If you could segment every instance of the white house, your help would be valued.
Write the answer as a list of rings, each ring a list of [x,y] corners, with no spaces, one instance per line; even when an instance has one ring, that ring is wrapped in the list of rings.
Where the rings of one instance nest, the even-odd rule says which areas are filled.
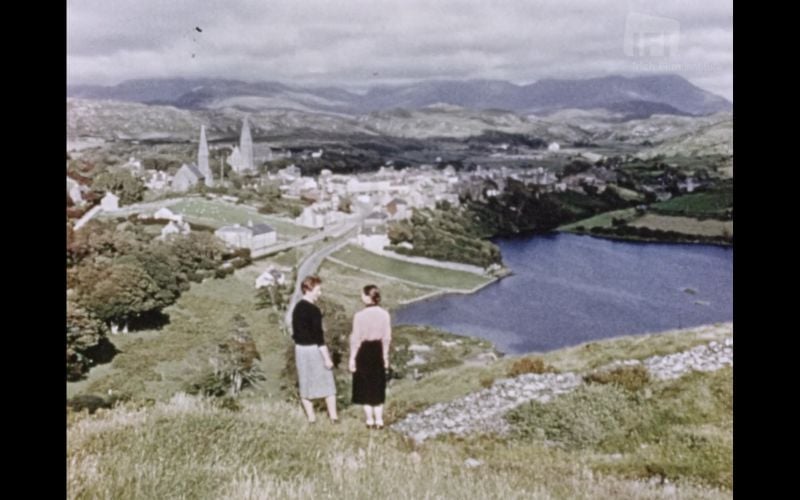
[[[277,175],[282,181],[289,182],[293,181],[302,176],[301,171],[296,165],[292,164],[282,169],[278,170]]]
[[[182,220],[182,216],[176,214],[166,207],[162,207],[153,214],[153,218],[157,219],[174,220]]]
[[[119,209],[119,197],[108,191],[102,199],[100,205],[104,211],[115,211]]]
[[[382,225],[386,223],[389,217],[387,213],[376,211],[369,214],[364,220],[364,227],[368,228]]]
[[[295,218],[295,222],[300,225],[313,228],[320,228],[324,226],[325,222],[325,215],[323,211],[319,209],[319,207],[315,205],[311,205],[304,208],[300,216]]]
[[[258,252],[274,244],[277,240],[277,233],[275,229],[264,223],[254,224],[250,221],[245,227],[238,224],[231,226],[225,226],[216,230],[214,234],[230,246],[236,248],[248,248],[253,252]]]
[[[166,188],[171,185],[173,177],[166,172],[160,171],[149,172],[149,170],[146,175],[145,185],[148,189],[153,190],[161,190]]]
[[[318,184],[314,179],[307,177],[300,177],[295,180],[289,184],[287,192],[290,196],[294,196],[297,197],[301,196],[303,192],[308,191],[318,190],[319,188]]]
[[[362,182],[359,180],[354,178],[347,181],[347,192],[350,194],[359,194],[381,192],[388,192],[391,188],[390,181]]]
[[[171,220],[163,229],[162,227],[160,239],[167,239],[170,235],[177,234],[189,234],[191,231],[189,224],[180,220]]]
[[[556,142],[551,142],[548,146],[548,151],[552,152],[556,152],[560,150],[560,145]]]
[[[255,288],[257,289],[275,284],[282,286],[286,284],[287,281],[285,272],[274,267],[271,264],[263,273],[256,278],[255,283]]]
[[[377,253],[382,253],[383,249],[390,244],[389,238],[385,233],[379,232],[374,234],[366,233],[362,233],[357,236],[357,243],[359,245],[367,250]]]
[[[205,177],[199,169],[193,165],[189,165],[183,164],[173,178],[171,186],[174,191],[181,192],[185,192],[197,185],[205,179]]]
[[[604,159],[604,156],[596,153],[588,152],[583,152],[579,155],[592,163],[596,163],[601,160]]]
[[[82,194],[91,190],[86,186],[84,186],[67,176],[67,193],[70,198],[75,205],[80,205],[84,202]]]

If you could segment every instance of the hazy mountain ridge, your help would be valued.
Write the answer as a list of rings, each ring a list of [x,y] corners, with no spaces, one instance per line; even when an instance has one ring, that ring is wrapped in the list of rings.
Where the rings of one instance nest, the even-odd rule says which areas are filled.
[[[525,86],[498,80],[434,80],[395,86],[375,86],[362,95],[335,87],[302,87],[273,82],[252,83],[219,79],[188,79],[132,80],[110,87],[86,85],[68,87],[68,97],[112,100],[171,105],[186,109],[216,109],[230,105],[251,112],[269,109],[301,109],[311,111],[345,113],[354,115],[397,108],[418,109],[441,103],[475,110],[500,109],[522,114],[547,114],[566,109],[603,109],[621,113],[624,118],[645,118],[655,113],[685,115],[707,115],[732,109],[729,101],[699,88],[676,74],[633,77],[612,76],[577,80],[544,79]],[[239,100],[246,97],[258,97],[264,100]]]

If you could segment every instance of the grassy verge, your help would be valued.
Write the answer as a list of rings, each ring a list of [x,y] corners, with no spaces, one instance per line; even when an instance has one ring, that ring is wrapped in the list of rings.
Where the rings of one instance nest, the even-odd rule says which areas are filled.
[[[471,273],[412,263],[381,256],[352,245],[349,245],[331,256],[335,258],[365,270],[376,272],[381,274],[431,286],[468,290],[486,283],[491,280]]]

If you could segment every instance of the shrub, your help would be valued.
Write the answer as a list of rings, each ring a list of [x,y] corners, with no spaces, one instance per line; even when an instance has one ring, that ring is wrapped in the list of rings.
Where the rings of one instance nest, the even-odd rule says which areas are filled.
[[[584,381],[588,383],[607,384],[615,384],[630,391],[638,391],[647,385],[650,380],[649,374],[646,368],[641,365],[634,365],[632,366],[623,366],[610,370],[601,371],[589,374],[584,377]]]
[[[517,408],[508,414],[507,419],[513,425],[515,437],[522,439],[539,439],[553,441],[566,449],[579,449],[599,446],[605,443],[625,441],[628,431],[648,418],[644,409],[630,393],[615,385],[587,385],[547,403],[534,401]]]
[[[484,388],[489,388],[493,386],[495,379],[493,376],[489,375],[484,375],[479,378],[480,385]]]
[[[509,369],[507,373],[508,377],[515,377],[523,374],[530,373],[540,374],[547,373],[558,373],[558,370],[552,366],[545,363],[543,359],[539,358],[529,358],[527,357],[516,360]]]
[[[187,392],[191,394],[200,394],[219,397],[224,396],[237,397],[243,388],[254,385],[259,381],[264,379],[263,371],[256,361],[262,359],[248,330],[248,325],[242,316],[237,314],[232,319],[233,326],[231,335],[227,341],[217,345],[215,353],[211,356],[210,361],[213,371],[204,373],[199,379],[189,383],[186,387]]]
[[[86,394],[78,395],[68,400],[67,407],[73,411],[79,412],[85,409],[91,414],[95,413],[99,408],[108,409],[113,408],[116,404],[130,400],[130,396],[123,393],[109,395],[107,398],[91,394]]]

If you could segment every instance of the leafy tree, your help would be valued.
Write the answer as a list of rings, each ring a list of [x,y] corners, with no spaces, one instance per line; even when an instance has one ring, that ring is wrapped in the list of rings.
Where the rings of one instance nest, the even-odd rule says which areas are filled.
[[[77,286],[79,303],[100,319],[108,323],[126,325],[130,320],[143,314],[159,310],[167,304],[159,299],[159,289],[157,284],[134,257],[124,257],[115,262],[106,262],[84,265],[78,267],[75,279]]]
[[[103,351],[103,347],[110,344],[107,339],[108,327],[76,302],[73,297],[75,293],[67,292],[66,342],[66,357],[67,379],[71,381],[77,380],[89,370],[90,366],[101,360],[97,355]]]
[[[203,275],[200,271],[212,271],[219,265],[226,250],[222,243],[213,234],[194,232],[187,235],[180,235],[170,239],[171,251],[178,259],[179,271],[191,281],[200,281]]]
[[[180,262],[178,258],[172,251],[168,243],[156,240],[149,245],[134,253],[133,256],[139,264],[155,282],[158,288],[156,299],[159,303],[167,305],[174,303],[182,292],[189,289],[189,281],[188,276],[180,271]]]
[[[143,245],[143,235],[135,232],[124,230],[118,230],[118,225],[110,221],[104,222],[92,220],[79,231],[68,232],[67,249],[67,260],[68,266],[76,265],[85,259],[93,261],[99,258],[111,258],[122,255],[133,253]]]
[[[145,190],[145,186],[142,180],[134,176],[127,169],[114,172],[104,172],[95,177],[91,187],[96,193],[111,192],[120,198],[120,205],[126,205],[141,201]]]

